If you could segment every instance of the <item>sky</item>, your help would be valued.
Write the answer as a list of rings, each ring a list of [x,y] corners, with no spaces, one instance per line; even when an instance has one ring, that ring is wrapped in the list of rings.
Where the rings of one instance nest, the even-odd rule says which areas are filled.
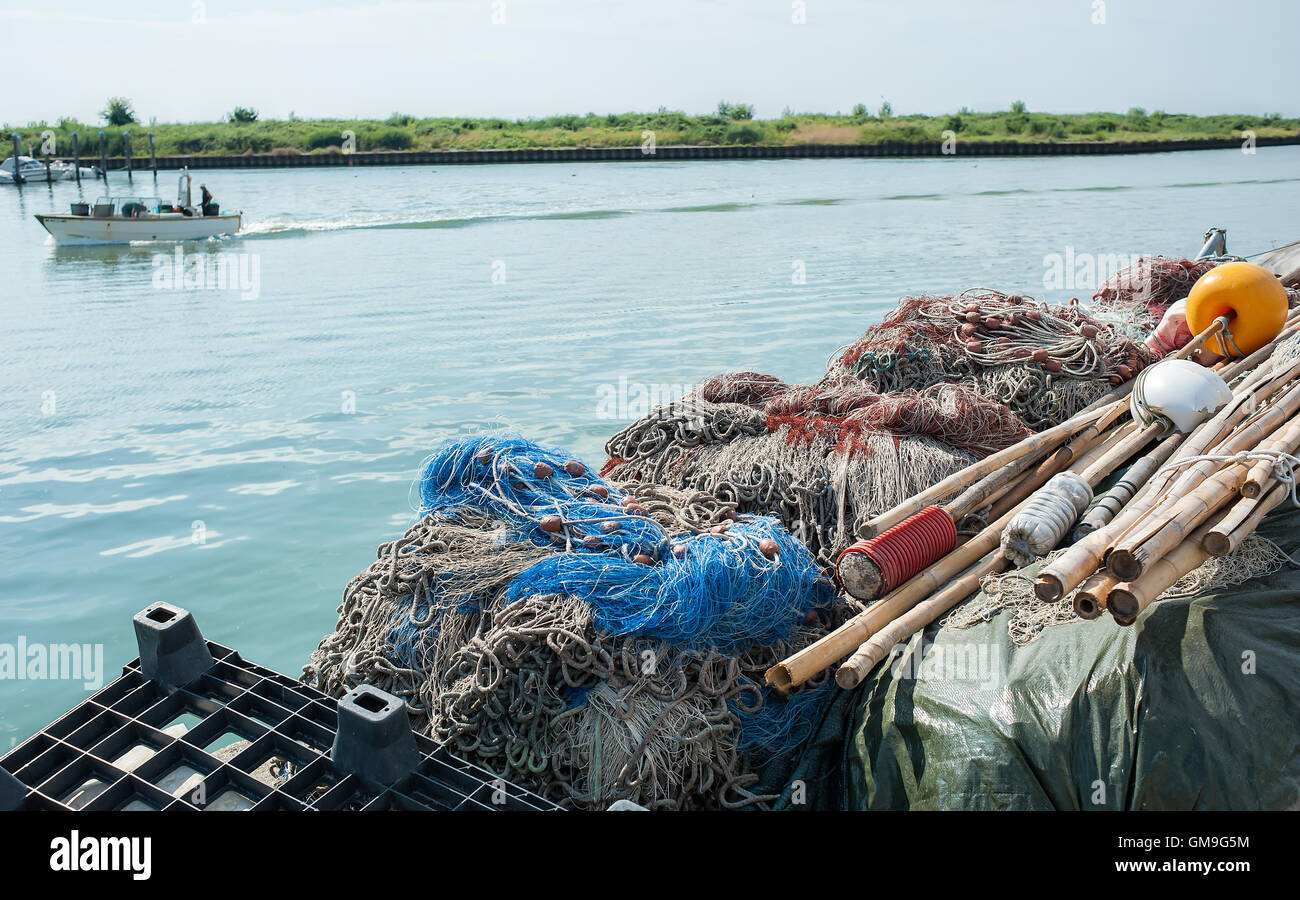
[[[1289,0],[889,0],[328,0],[0,0],[0,59],[5,61],[0,120],[14,126],[71,116],[93,124],[109,95],[130,97],[141,121],[179,122],[222,120],[234,106],[252,106],[265,118],[383,118],[396,111],[419,116],[534,117],[566,113],[652,111],[660,107],[710,113],[721,99],[752,104],[759,118],[779,117],[783,110],[847,113],[859,101],[873,111],[887,99],[896,114],[1005,109],[1018,98],[1031,110],[1057,112],[1125,111],[1132,107],[1199,114],[1232,113],[1300,115],[1293,45],[1300,28],[1300,3]]]

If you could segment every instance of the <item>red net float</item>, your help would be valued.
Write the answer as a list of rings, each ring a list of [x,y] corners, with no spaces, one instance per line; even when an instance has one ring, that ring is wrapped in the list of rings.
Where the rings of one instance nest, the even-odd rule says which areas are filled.
[[[841,582],[849,593],[861,600],[868,600],[887,593],[910,579],[926,567],[944,556],[955,547],[957,538],[956,525],[946,509],[931,506],[897,524],[876,537],[854,543],[839,555],[836,565]],[[878,583],[874,584],[871,571],[864,573],[859,563],[863,557],[871,562],[878,573]]]

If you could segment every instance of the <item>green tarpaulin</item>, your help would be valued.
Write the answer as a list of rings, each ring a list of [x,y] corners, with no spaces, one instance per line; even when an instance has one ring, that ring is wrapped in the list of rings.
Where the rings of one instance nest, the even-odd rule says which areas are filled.
[[[1016,648],[1007,637],[1007,611],[988,622],[965,630],[932,626],[899,649],[855,691],[839,691],[802,752],[763,773],[766,785],[785,792],[782,806],[793,809],[1227,809],[1300,808],[1300,570],[1290,567],[1217,593],[1155,602],[1132,627],[1121,628],[1110,618],[1051,626],[1034,642]],[[1259,532],[1295,556],[1300,547],[1300,510],[1271,515]]]

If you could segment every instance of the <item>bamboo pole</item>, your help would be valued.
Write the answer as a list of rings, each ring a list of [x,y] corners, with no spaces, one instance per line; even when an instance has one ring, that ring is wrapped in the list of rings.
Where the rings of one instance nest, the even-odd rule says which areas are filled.
[[[1023,476],[1046,450],[1029,454],[973,484],[954,500],[942,507],[955,524],[983,503],[996,500],[1013,488],[1016,479]],[[878,600],[884,587],[883,575],[875,561],[867,553],[850,553],[842,556],[836,563],[836,573],[841,585],[848,594],[863,603]],[[968,542],[959,535],[954,546],[961,546]]]
[[[1164,509],[1156,510],[1137,527],[1114,544],[1106,558],[1107,566],[1120,578],[1131,581],[1140,577],[1145,567],[1181,543],[1190,531],[1231,500],[1240,490],[1249,470],[1249,466],[1239,463],[1223,464],[1211,458],[1194,463],[1170,492],[1172,500]],[[1300,385],[1294,385],[1276,403],[1239,428],[1215,450],[1214,455],[1225,456],[1252,449],[1272,450],[1292,440],[1300,442],[1300,422],[1290,421],[1300,407]],[[1180,491],[1179,486],[1199,474],[1195,487],[1185,494]]]
[[[836,675],[841,687],[853,687],[901,641],[928,625],[979,587],[980,579],[1006,567],[1007,561],[999,549],[993,551],[940,590],[917,594],[947,575],[940,575],[999,538],[1004,526],[1023,504],[1023,500],[973,539],[944,558],[933,569],[921,574],[828,636],[772,667],[765,675],[768,683],[785,690],[802,683],[842,656],[855,639],[863,642]],[[1062,443],[1066,425],[1088,428],[1111,413],[1121,414],[1128,403],[1102,400],[1076,417],[1013,447],[989,457],[917,495],[868,523],[867,532],[874,535],[928,506],[941,497],[1035,451],[1051,449],[1044,436],[1053,435],[1056,446]],[[1086,462],[1091,475],[1100,479],[1147,443],[1150,437],[1121,457],[1089,454]],[[1183,359],[1227,324],[1222,316],[1176,356]],[[1126,395],[1133,385],[1127,383],[1113,394]],[[1036,476],[1059,454],[1054,454],[1035,471]],[[1204,437],[1206,443],[1220,436],[1217,431]],[[1235,421],[1229,413],[1223,422]],[[1145,433],[1145,429],[1120,440]],[[1107,466],[1096,465],[1105,459]],[[1090,422],[1084,415],[1094,415]]]
[[[1102,569],[1086,579],[1075,594],[1072,605],[1077,615],[1086,620],[1097,619],[1105,609],[1110,592],[1119,580],[1106,569]]]
[[[939,591],[888,623],[861,644],[853,654],[837,671],[836,680],[841,688],[850,689],[857,687],[869,672],[890,653],[893,647],[925,627],[978,589],[981,579],[1005,568],[1008,563],[1001,551],[996,550]]]
[[[1214,474],[1189,494],[1181,497],[1168,513],[1153,517],[1155,521],[1144,523],[1138,533],[1127,536],[1121,545],[1113,549],[1106,557],[1107,568],[1124,581],[1137,581],[1147,569],[1187,539],[1189,533],[1226,504],[1236,495],[1247,470],[1243,465],[1233,464]]]
[[[1273,340],[1258,350],[1239,360],[1226,361],[1217,368],[1221,376],[1226,380],[1230,380],[1242,372],[1253,368],[1269,357],[1279,344],[1296,333],[1300,325],[1300,306],[1289,312],[1283,328]]]
[[[1119,440],[1123,440],[1133,433],[1138,430],[1138,423],[1130,420],[1096,437],[1089,448],[1084,451],[1067,467],[1077,473],[1081,473],[1107,453],[1112,443]]]
[[[1184,576],[1203,564],[1209,555],[1202,545],[1205,535],[1213,528],[1213,523],[1206,523],[1166,555],[1157,561],[1135,581],[1118,583],[1111,591],[1108,598],[1107,609],[1118,624],[1124,626],[1132,625],[1138,616],[1162,593]]]
[[[1249,423],[1257,416],[1259,406],[1276,392],[1288,387],[1291,379],[1300,369],[1300,359],[1280,370],[1275,370],[1270,366],[1263,366],[1249,373],[1233,390],[1233,399],[1219,412],[1194,430],[1187,440],[1176,448],[1171,457],[1173,461],[1209,453],[1222,454],[1227,443],[1244,422]],[[1194,470],[1185,470],[1179,475],[1179,467],[1167,466],[1153,473],[1159,478],[1138,494],[1149,494],[1153,488],[1158,488],[1164,495],[1155,502],[1156,511],[1167,507],[1188,490],[1192,489],[1213,471],[1214,465],[1200,465]]]
[[[1030,453],[972,484],[964,492],[942,507],[956,524],[984,503],[991,503],[985,521],[998,519],[1049,478],[1069,465],[1079,454],[1093,450],[1103,437],[1096,427],[1100,424],[1107,428],[1126,411],[1122,403],[1098,409],[1100,419],[1089,424],[1064,446],[1060,447],[1030,474],[1024,473],[1052,448],[1046,447]],[[876,563],[866,553],[851,553],[843,556],[836,564],[837,575],[845,591],[860,601],[869,602],[878,598],[883,586],[882,575]],[[958,537],[957,547],[967,542]]]
[[[1067,421],[1023,440],[1017,444],[993,454],[951,475],[929,488],[869,521],[864,529],[866,536],[874,536],[903,520],[940,501],[954,492],[965,488],[1026,455],[1050,451],[1066,441],[1081,429],[1107,413],[1113,407],[1126,405],[1126,399],[1118,399],[1086,410]]]
[[[1263,458],[1255,461],[1251,467],[1241,488],[1242,497],[1257,498],[1262,494],[1266,486],[1274,480],[1274,459]],[[1284,433],[1276,440],[1270,442],[1270,446],[1264,449],[1277,453],[1294,454],[1300,446],[1300,419],[1293,421]]]
[[[1023,475],[1036,463],[1047,448],[1036,453],[1030,453],[977,481],[950,502],[943,505],[955,522],[976,509],[996,494],[1000,497],[1005,495],[1003,488],[1011,488],[1013,483],[1018,477]]]
[[[1108,524],[1137,494],[1157,470],[1165,463],[1181,442],[1185,436],[1179,433],[1175,433],[1162,441],[1155,449],[1136,461],[1120,479],[1094,504],[1076,528],[1076,540]]]
[[[1013,506],[1017,506],[1054,475],[1073,465],[1081,458],[1095,451],[1105,437],[1117,436],[1121,438],[1127,434],[1122,426],[1114,432],[1106,432],[1115,421],[1127,412],[1127,403],[1105,410],[1097,421],[1088,425],[1066,445],[1060,448],[1040,464],[1031,478],[1027,478],[1007,491],[990,509],[989,518],[999,517]]]
[[[1014,513],[1014,510],[991,524],[974,537],[925,570],[886,595],[862,613],[847,621],[834,631],[770,668],[764,675],[767,683],[781,690],[788,690],[799,685],[850,654],[886,624],[943,586],[997,546],[1003,529]]]
[[[1290,496],[1290,485],[1277,481],[1260,497],[1239,500],[1218,523],[1205,534],[1203,546],[1209,555],[1223,557],[1236,550],[1247,536],[1254,531],[1265,516]]]
[[[1218,316],[1206,329],[1195,336],[1185,345],[1177,351],[1165,358],[1182,359],[1188,359],[1205,344],[1208,339],[1217,335],[1226,329],[1230,321],[1230,315]]]
[[[933,565],[879,600],[866,610],[843,624],[835,631],[770,668],[764,675],[767,683],[783,691],[795,687],[849,655],[886,624],[943,587],[984,556],[998,548],[1004,528],[1027,501],[1022,501]],[[1034,471],[1025,480],[1043,479],[1032,487],[1039,487],[1051,476]],[[1076,468],[1088,464],[1094,457],[1085,452],[1076,463]],[[1095,435],[1092,440],[1097,441],[1103,436]]]
[[[1055,601],[1076,588],[1101,565],[1103,556],[1113,543],[1120,539],[1152,509],[1177,499],[1177,491],[1167,490],[1176,473],[1167,463],[1155,471],[1129,504],[1112,518],[1110,522],[1085,535],[1041,571],[1033,589],[1041,601]],[[1177,446],[1170,461],[1204,454],[1210,446],[1219,444],[1253,409],[1257,396],[1271,392],[1280,382],[1265,371],[1255,370],[1234,391],[1234,397],[1222,410],[1200,425]]]
[[[1107,448],[1106,452],[1099,457],[1080,473],[1082,478],[1092,484],[1097,484],[1108,474],[1145,447],[1162,433],[1164,426],[1158,422],[1153,422],[1138,430],[1136,426]]]
[[[964,572],[953,581],[939,589],[926,594],[930,599],[919,598],[910,603],[908,609],[890,616],[889,621],[878,625],[862,642],[850,658],[837,672],[837,682],[844,688],[854,688],[895,644],[925,627],[978,589],[981,578],[1005,570],[1009,562],[999,547],[986,555],[981,562]],[[1028,503],[1027,498],[1005,514],[992,526],[981,533],[980,537],[991,535],[992,542],[1000,542],[1001,533],[1007,523]],[[1094,460],[1085,453],[1070,470],[1075,472],[1090,466]],[[986,542],[984,548],[991,549]]]

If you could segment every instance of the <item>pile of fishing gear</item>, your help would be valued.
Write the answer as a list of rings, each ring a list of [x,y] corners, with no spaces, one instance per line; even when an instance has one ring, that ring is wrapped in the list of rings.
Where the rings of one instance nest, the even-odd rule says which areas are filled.
[[[333,695],[368,682],[405,699],[419,726],[453,751],[567,806],[596,809],[625,798],[652,808],[761,807],[777,798],[753,793],[754,769],[807,738],[829,681],[784,696],[762,686],[762,672],[779,658],[825,634],[838,622],[832,581],[801,544],[771,518],[740,514],[731,504],[704,493],[686,494],[651,485],[610,485],[567,454],[519,439],[488,437],[452,442],[427,461],[419,479],[420,519],[402,538],[379,547],[378,560],[347,586],[335,632],[323,639],[305,670],[305,679]]]
[[[1032,639],[1047,625],[1110,616],[1120,626],[1129,626],[1156,600],[1269,574],[1291,561],[1285,552],[1251,537],[1266,514],[1285,500],[1300,505],[1295,488],[1300,449],[1300,314],[1292,310],[1293,297],[1269,271],[1242,260],[1215,265],[1196,281],[1185,301],[1185,320],[1192,337],[1127,385],[1124,379],[1073,417],[980,460],[867,522],[866,538],[844,548],[836,563],[839,581],[857,601],[873,604],[827,637],[787,658],[767,673],[768,682],[785,690],[837,663],[837,682],[853,689],[901,644],[983,589],[994,598],[948,617],[949,624],[968,627],[1006,608],[1019,608],[1007,625],[1019,644]],[[1033,591],[1007,591],[1006,570],[1032,566],[1049,557],[1029,579]],[[979,522],[959,544],[959,526],[973,516]]]
[[[900,645],[939,620],[959,631],[1011,610],[1005,629],[1018,647],[1053,625],[1098,618],[1104,611],[1126,626],[1156,600],[1239,583],[1291,563],[1284,552],[1253,533],[1263,514],[1293,495],[1300,443],[1300,319],[1290,312],[1298,296],[1222,258],[1183,261],[1154,256],[1108,278],[1086,309],[978,288],[950,296],[913,296],[832,357],[818,382],[800,386],[754,371],[719,375],[680,401],[655,410],[611,437],[599,476],[565,452],[512,437],[490,436],[453,441],[427,460],[419,478],[419,520],[346,587],[335,630],[314,651],[303,678],[334,695],[368,682],[405,699],[416,726],[457,753],[571,808],[602,809],[623,798],[653,808],[765,808],[789,801],[759,776],[816,735],[840,687],[857,687]],[[1211,272],[1223,272],[1230,309],[1193,295]],[[1180,384],[1218,400],[1193,415],[1180,407]],[[1233,277],[1250,287],[1237,302]],[[1179,364],[1205,374],[1170,373]]]

